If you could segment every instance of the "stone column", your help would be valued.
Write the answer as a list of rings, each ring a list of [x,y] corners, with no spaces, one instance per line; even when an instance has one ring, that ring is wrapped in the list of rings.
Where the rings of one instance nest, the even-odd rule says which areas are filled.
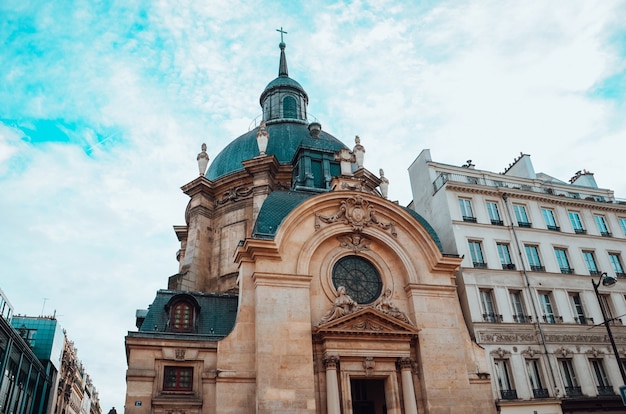
[[[412,373],[412,360],[409,358],[402,358],[398,360],[398,365],[401,370],[401,375],[403,396],[405,412],[407,414],[418,414],[416,400],[414,389]]]
[[[337,365],[340,359],[336,356],[326,356],[323,361],[326,371],[326,380],[327,402],[327,414],[340,414],[340,405],[339,390],[337,378]]]

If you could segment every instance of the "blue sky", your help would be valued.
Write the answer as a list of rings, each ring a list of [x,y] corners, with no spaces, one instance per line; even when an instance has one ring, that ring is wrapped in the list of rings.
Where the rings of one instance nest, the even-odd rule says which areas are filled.
[[[48,314],[57,313],[99,391],[103,410],[123,407],[125,388],[124,335],[134,328],[134,309],[145,308],[177,269],[175,253],[179,247],[171,226],[183,223],[187,199],[179,187],[196,177],[196,155],[205,141],[211,160],[230,141],[245,132],[261,111],[257,99],[267,83],[277,76],[280,36],[275,29],[285,27],[289,74],[303,85],[310,97],[309,111],[326,130],[350,145],[358,134],[366,150],[365,167],[374,172],[382,167],[391,182],[389,197],[407,205],[411,197],[406,169],[422,149],[429,148],[435,161],[459,165],[471,158],[478,169],[501,171],[522,151],[531,155],[536,170],[566,181],[582,168],[593,172],[600,187],[614,189],[617,197],[626,198],[626,182],[622,166],[626,144],[626,3],[621,1],[437,1],[403,2],[385,0],[296,2],[213,0],[204,2],[164,0],[160,1],[119,1],[0,2],[0,181],[0,264],[0,287],[9,297],[17,313],[33,315]]]

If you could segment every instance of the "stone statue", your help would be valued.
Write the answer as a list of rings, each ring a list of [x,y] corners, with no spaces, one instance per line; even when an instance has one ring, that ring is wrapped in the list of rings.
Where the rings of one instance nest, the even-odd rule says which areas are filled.
[[[341,175],[348,176],[353,176],[352,169],[352,164],[355,160],[355,156],[350,150],[346,148],[342,148],[339,152],[335,153],[335,160],[340,162],[341,171]]]
[[[386,199],[388,195],[389,180],[384,176],[384,171],[385,170],[381,169],[379,170],[380,174],[380,178],[381,182],[379,185],[381,192],[382,197]]]
[[[256,135],[257,142],[260,154],[260,156],[264,156],[266,155],[266,151],[269,139],[269,134],[266,129],[266,126],[265,121],[261,121],[259,128],[259,130]]]
[[[347,295],[345,287],[341,286],[337,288],[337,297],[334,302],[332,307],[327,314],[320,319],[318,326],[339,318],[346,315],[354,312],[358,310],[358,306],[356,302],[348,295]]]
[[[355,161],[357,165],[357,168],[363,168],[364,162],[365,147],[360,144],[360,138],[357,134],[357,136],[355,136],[355,145],[352,151],[355,157]]]
[[[391,289],[387,288],[384,292],[382,296],[374,303],[374,308],[388,315],[407,323],[411,324],[411,323],[407,316],[394,305],[391,299],[392,295]]]
[[[201,147],[201,151],[198,155],[197,158],[199,171],[199,175],[202,176],[205,174],[208,165],[209,159],[209,157],[206,151],[207,148],[205,143],[203,143]]]

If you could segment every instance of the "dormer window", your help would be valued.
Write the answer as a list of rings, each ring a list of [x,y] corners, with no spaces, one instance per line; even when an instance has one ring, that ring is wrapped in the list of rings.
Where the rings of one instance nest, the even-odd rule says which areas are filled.
[[[288,118],[293,119],[297,118],[297,103],[295,99],[291,96],[286,96],[283,100],[283,118]]]
[[[169,318],[168,325],[168,331],[186,333],[195,331],[195,322],[199,309],[197,301],[190,295],[183,294],[181,295],[174,296],[166,306]]]

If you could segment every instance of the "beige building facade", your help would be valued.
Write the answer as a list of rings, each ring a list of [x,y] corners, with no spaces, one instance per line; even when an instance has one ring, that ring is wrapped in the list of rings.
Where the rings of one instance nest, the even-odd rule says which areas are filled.
[[[307,121],[308,94],[287,72],[284,43],[280,44],[279,77],[269,83],[261,95],[262,123],[233,141],[210,164],[205,149],[198,155],[199,177],[182,187],[190,199],[185,215],[186,224],[174,227],[181,244],[178,273],[168,279],[168,288],[158,292],[149,309],[137,311],[137,330],[126,335],[127,373],[126,412],[134,414],[163,413],[320,413],[335,414],[496,413],[484,350],[472,341],[465,325],[456,291],[455,273],[463,259],[446,253],[433,227],[417,213],[386,199],[387,181],[364,168],[363,149],[358,136],[352,149],[322,129],[321,123]]]

